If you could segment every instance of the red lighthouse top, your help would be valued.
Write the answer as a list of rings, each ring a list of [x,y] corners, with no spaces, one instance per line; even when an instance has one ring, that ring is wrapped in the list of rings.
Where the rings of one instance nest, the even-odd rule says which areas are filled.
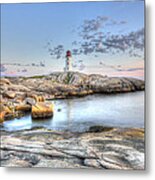
[[[71,57],[71,51],[68,50],[66,53],[66,57]]]

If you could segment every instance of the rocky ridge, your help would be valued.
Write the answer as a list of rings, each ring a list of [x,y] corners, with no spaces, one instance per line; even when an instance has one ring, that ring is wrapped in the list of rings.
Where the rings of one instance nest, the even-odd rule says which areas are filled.
[[[64,168],[85,168],[108,169],[144,169],[145,159],[144,134],[144,129],[138,128],[119,128],[97,126],[93,127],[90,127],[89,131],[81,133],[71,132],[60,132],[51,130],[44,128],[33,128],[29,130],[24,130],[13,132],[7,132],[1,129],[1,145],[0,150],[1,154],[0,159],[1,166],[6,167],[41,167]],[[42,108],[44,113],[46,112],[46,104],[53,109],[48,103],[48,100],[62,98],[80,97],[91,94],[98,93],[104,94],[140,91],[145,89],[145,85],[144,81],[132,78],[108,77],[94,74],[88,75],[76,72],[62,73],[58,72],[45,76],[25,77],[3,78],[0,79],[0,119],[1,124],[5,120],[23,116],[28,112],[32,112],[33,107]],[[51,110],[48,114],[51,115]],[[35,108],[35,113],[37,112]]]
[[[43,128],[36,128],[29,130],[24,130],[10,133],[3,131],[1,133],[1,148],[0,146],[1,154],[0,161],[2,167],[40,167],[63,168],[85,168],[108,169],[122,169],[126,170],[137,169],[144,169],[144,129],[132,129],[110,128],[92,127],[90,131],[83,133],[61,132],[54,131]],[[93,128],[95,131],[94,133]]]
[[[108,94],[113,93],[119,93],[132,92],[137,91],[144,90],[145,86],[144,81],[132,78],[118,77],[109,77],[95,74],[87,75],[82,73],[76,72],[56,72],[58,73],[53,73],[49,75],[44,76],[24,77],[0,78],[0,122],[3,122],[4,120],[16,117],[19,117],[25,114],[25,112],[32,110],[32,106],[36,103],[42,101],[47,101],[47,100],[63,98],[79,97],[96,93]],[[52,115],[52,111],[48,114]]]

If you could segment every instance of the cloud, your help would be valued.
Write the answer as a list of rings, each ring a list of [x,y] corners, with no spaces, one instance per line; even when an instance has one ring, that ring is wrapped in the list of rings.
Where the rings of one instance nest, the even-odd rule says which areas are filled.
[[[106,16],[97,16],[96,18],[87,20],[84,20],[83,24],[78,28],[80,30],[79,35],[84,39],[88,39],[92,37],[92,33],[94,33],[98,31],[104,29],[102,28],[106,28],[106,26],[112,26],[116,25],[120,26],[128,23],[124,20],[118,21]]]
[[[64,46],[62,45],[61,44],[54,47],[52,47],[51,42],[47,42],[46,46],[45,47],[47,50],[50,56],[57,58],[55,59],[60,59],[62,56],[64,52]]]
[[[27,69],[22,69],[21,71],[22,73],[26,73],[27,71]]]
[[[131,68],[125,69],[121,68],[123,69],[117,69],[117,71],[129,71],[129,72],[133,71],[144,70],[144,68]]]
[[[125,20],[116,21],[116,20],[106,16],[97,16],[96,18],[84,20],[82,24],[77,28],[79,37],[79,40],[74,40],[71,45],[72,45],[72,49],[71,50],[73,55],[84,55],[93,54],[95,58],[99,55],[96,54],[102,54],[100,53],[108,54],[108,53],[112,55],[124,53],[131,57],[144,58],[144,28],[139,29],[135,31],[132,31],[128,33],[124,33],[124,31],[120,31],[124,25],[129,23]],[[60,59],[66,55],[64,53],[65,49],[63,45],[52,46],[51,41],[49,43],[48,41],[46,47],[50,56],[55,57],[56,59]],[[107,26],[116,26],[116,25],[121,27],[119,28],[117,32],[113,33],[109,31],[109,28],[106,29]]]
[[[136,31],[133,31],[127,34],[115,34],[117,35],[107,33],[99,32],[96,33],[92,35],[91,36],[90,38],[86,38],[87,35],[86,34],[81,42],[81,46],[78,48],[82,50],[80,54],[85,54],[85,55],[93,53],[109,53],[113,54],[124,53],[128,54],[131,57],[137,57],[142,58],[144,55],[143,50],[144,52],[144,28],[142,28]]]
[[[29,64],[15,63],[3,63],[5,64],[1,65],[1,69],[4,70],[5,66],[9,66],[7,65],[12,66],[21,67],[19,68],[24,67],[45,67],[45,62],[40,61],[37,65],[37,63],[33,63],[33,62]]]
[[[73,41],[72,44],[73,45],[77,45],[77,41]]]
[[[78,45],[80,50],[82,51],[77,54],[83,54],[85,55],[93,53],[112,53],[110,54],[126,53],[131,57],[138,57],[140,58],[144,56],[143,52],[144,50],[144,28],[138,29],[140,30],[130,32],[130,33],[126,34],[122,32],[124,34],[120,34],[122,33],[114,34],[110,33],[112,32],[106,31],[106,26],[112,26],[117,25],[121,27],[121,29],[123,25],[127,24],[127,20],[123,20],[117,21],[109,17],[103,16],[97,16],[96,18],[87,20],[84,20],[83,24],[80,26],[79,30],[80,30],[79,34],[81,38],[80,42],[81,42],[80,46],[76,41],[77,47]]]
[[[80,28],[81,30],[81,35],[83,35],[89,33],[93,31],[94,32],[98,30],[103,26],[106,21],[108,21],[109,17],[103,16],[98,16],[94,19],[88,20],[84,20],[84,21]]]
[[[141,71],[142,70],[143,72],[144,68],[145,67],[129,67],[131,68],[127,67],[124,67],[120,65],[110,65],[101,61],[100,60],[99,65],[104,67],[113,69],[119,72],[130,72]]]
[[[104,42],[102,43],[104,44],[106,48],[110,49],[111,51],[114,50],[118,50],[120,52],[126,52],[131,56],[137,57],[141,57],[143,55],[144,47],[144,28],[142,28],[136,31],[131,32],[125,35],[112,35],[106,38]]]
[[[111,19],[109,20],[111,21],[107,21],[109,22],[104,25],[108,26],[117,25],[122,25],[127,24],[127,21],[121,20],[123,21],[118,21]]]

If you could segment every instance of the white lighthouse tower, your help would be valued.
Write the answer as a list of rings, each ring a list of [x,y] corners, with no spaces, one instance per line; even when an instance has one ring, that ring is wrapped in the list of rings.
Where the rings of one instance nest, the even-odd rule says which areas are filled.
[[[65,68],[66,73],[67,72],[72,70],[72,58],[71,51],[68,50],[66,53],[66,57]]]

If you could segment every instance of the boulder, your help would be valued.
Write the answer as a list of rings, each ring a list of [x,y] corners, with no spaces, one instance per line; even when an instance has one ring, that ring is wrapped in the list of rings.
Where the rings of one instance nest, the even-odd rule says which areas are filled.
[[[15,109],[17,111],[30,111],[31,109],[31,105],[22,103],[17,105],[16,104]]]
[[[3,96],[8,98],[13,99],[15,98],[16,94],[14,91],[5,91],[3,94]]]
[[[24,100],[25,104],[32,105],[30,106],[35,105],[36,101],[34,98],[31,98],[29,97]]]
[[[52,103],[48,102],[37,102],[36,104],[32,106],[32,109],[31,114],[33,119],[43,118],[52,117],[53,115],[54,108]]]
[[[2,94],[0,94],[0,103],[3,103],[4,101]]]
[[[4,118],[5,114],[4,112],[0,112],[0,123],[3,123],[4,122]]]
[[[32,105],[36,104],[33,102],[44,102],[45,100],[45,98],[43,96],[39,95],[35,95],[31,94],[33,95],[29,94],[28,96],[29,97],[24,100],[28,101],[26,102]]]
[[[10,85],[11,83],[8,79],[4,78],[0,78],[0,85],[4,85],[5,84]]]
[[[88,131],[89,132],[95,133],[93,132],[98,133],[96,132],[110,131],[114,129],[111,127],[106,127],[97,125],[95,126],[91,126]]]
[[[0,123],[2,123],[5,119],[12,118],[14,115],[13,109],[12,109],[9,107],[1,103],[0,104]]]

